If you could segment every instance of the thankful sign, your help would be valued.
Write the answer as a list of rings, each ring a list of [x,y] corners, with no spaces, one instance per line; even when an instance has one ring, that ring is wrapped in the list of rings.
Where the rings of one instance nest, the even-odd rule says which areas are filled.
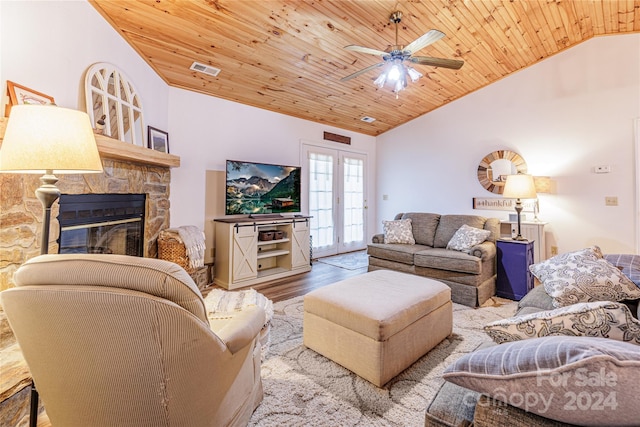
[[[515,210],[516,199],[500,198],[473,198],[473,209],[488,210],[505,210],[503,211]],[[522,201],[523,211],[534,212],[535,200],[528,199]]]

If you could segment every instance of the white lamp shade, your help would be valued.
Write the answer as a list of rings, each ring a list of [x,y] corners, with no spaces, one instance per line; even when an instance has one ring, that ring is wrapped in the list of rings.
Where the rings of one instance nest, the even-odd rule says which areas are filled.
[[[88,115],[83,112],[50,105],[17,105],[12,107],[6,130],[0,151],[0,172],[31,173],[45,173],[49,171],[60,174],[95,173],[102,172],[102,165],[92,127]]]
[[[533,176],[524,174],[518,174],[516,175],[508,175],[504,188],[503,197],[507,198],[524,199],[533,199],[537,198],[537,195]]]

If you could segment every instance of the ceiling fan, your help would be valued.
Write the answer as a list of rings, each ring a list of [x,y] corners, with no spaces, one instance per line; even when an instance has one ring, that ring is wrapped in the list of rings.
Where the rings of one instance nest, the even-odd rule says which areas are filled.
[[[413,56],[414,53],[439,40],[445,36],[443,32],[433,29],[418,38],[406,46],[398,45],[398,25],[401,21],[402,15],[401,11],[395,11],[390,16],[390,22],[395,23],[395,44],[388,51],[384,51],[355,45],[346,46],[345,49],[368,54],[376,55],[382,57],[383,62],[375,64],[342,78],[341,81],[347,81],[371,70],[387,65],[386,69],[373,83],[382,88],[387,82],[392,83],[397,97],[399,92],[407,86],[407,75],[415,82],[423,75],[412,67],[404,63],[426,65],[459,70],[465,62],[461,60],[448,59],[423,56]]]

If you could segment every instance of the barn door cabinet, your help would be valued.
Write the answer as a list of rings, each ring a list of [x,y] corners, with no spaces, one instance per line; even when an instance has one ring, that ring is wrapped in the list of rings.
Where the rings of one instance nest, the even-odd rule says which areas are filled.
[[[215,219],[215,248],[214,283],[227,289],[234,289],[258,284],[266,281],[285,277],[310,271],[310,240],[309,217],[298,216],[279,219],[238,218],[228,219]]]

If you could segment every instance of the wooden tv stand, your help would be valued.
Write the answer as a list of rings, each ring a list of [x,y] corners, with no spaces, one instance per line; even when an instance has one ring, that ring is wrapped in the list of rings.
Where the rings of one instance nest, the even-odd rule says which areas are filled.
[[[310,225],[308,216],[296,216],[294,217],[242,218],[225,218],[215,219],[215,244],[214,283],[227,289],[234,289],[253,285],[267,281],[310,271]],[[260,231],[277,231],[283,236],[274,240],[260,240]]]

